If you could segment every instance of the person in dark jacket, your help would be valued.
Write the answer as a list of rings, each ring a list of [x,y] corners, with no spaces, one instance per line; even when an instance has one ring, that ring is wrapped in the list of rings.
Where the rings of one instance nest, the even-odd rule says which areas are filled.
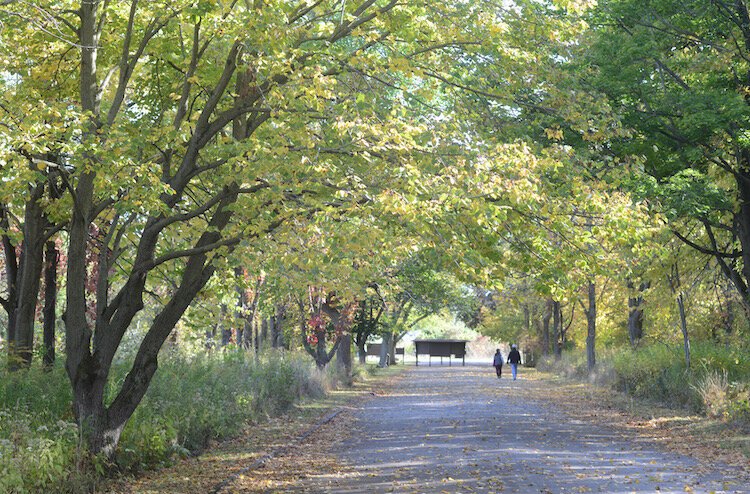
[[[517,380],[517,373],[518,365],[521,361],[521,356],[516,344],[513,344],[509,353],[507,361],[511,366],[513,380]]]
[[[504,360],[502,355],[500,349],[497,349],[493,359],[493,366],[495,367],[497,376],[499,379],[501,376],[502,368]]]

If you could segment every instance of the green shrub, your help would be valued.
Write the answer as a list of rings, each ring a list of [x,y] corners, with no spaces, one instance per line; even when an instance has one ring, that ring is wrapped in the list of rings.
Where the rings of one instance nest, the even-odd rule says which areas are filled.
[[[558,359],[547,357],[540,359],[538,368],[574,379],[587,379],[602,385],[608,385],[640,399],[675,407],[684,407],[726,420],[750,423],[750,353],[747,349],[715,345],[708,343],[698,343],[691,346],[691,368],[687,370],[682,346],[677,344],[671,346],[656,344],[644,347],[637,350],[609,349],[597,352],[597,365],[594,375],[588,375],[585,351],[566,352]]]
[[[740,423],[746,426],[750,424],[750,384],[746,383],[731,383],[728,394],[728,403],[727,411],[724,417],[727,421]]]
[[[708,411],[714,404],[705,405],[706,399],[715,404],[722,384],[715,378],[706,378],[712,373],[726,374],[728,382],[750,382],[750,364],[746,350],[735,348],[728,348],[707,343],[692,344],[691,353],[691,369],[686,368],[682,346],[652,345],[632,352],[620,353],[613,359],[615,374],[615,387],[636,397],[660,402],[672,406],[684,406],[696,411]]]
[[[212,441],[238,434],[248,423],[260,421],[288,410],[295,402],[306,397],[320,397],[335,384],[335,369],[319,371],[308,356],[286,352],[269,353],[256,362],[252,356],[242,351],[218,352],[209,355],[191,356],[172,351],[161,355],[159,368],[145,397],[123,431],[116,458],[117,466],[124,470],[136,470],[160,466],[179,456],[203,449]],[[16,493],[39,492],[86,492],[96,480],[97,470],[82,471],[77,466],[83,464],[83,454],[71,411],[71,391],[64,369],[59,365],[49,373],[36,369],[12,373],[0,370],[0,492]],[[108,400],[112,400],[128,369],[125,365],[116,365],[111,374],[113,383],[108,392]]]
[[[80,459],[77,429],[72,417],[70,384],[61,364],[47,372],[35,367],[17,372],[0,371],[0,492],[16,493],[35,492],[73,492],[67,483],[78,474],[76,466]]]
[[[32,410],[35,414],[34,421],[35,425],[46,425],[51,420],[63,419],[73,421],[71,404],[72,394],[68,378],[62,364],[58,364],[48,372],[36,367],[11,373],[0,367],[0,409],[17,408]]]
[[[686,386],[693,378],[693,372],[686,370],[680,347],[671,348],[663,345],[653,345],[636,351],[619,353],[613,360],[615,372],[615,383],[616,388],[636,397],[662,403],[671,406],[687,406],[693,409],[700,409],[700,399],[690,386]]]
[[[78,457],[77,438],[77,429],[75,424],[61,420],[45,425],[36,425],[40,419],[26,408],[19,406],[0,411],[0,492],[16,493],[31,492],[56,492],[65,491],[65,484],[75,474]]]
[[[212,441],[238,434],[248,422],[255,422],[281,414],[302,398],[321,396],[330,387],[328,374],[318,371],[310,359],[302,355],[280,352],[267,353],[257,363],[250,354],[241,350],[212,355],[187,358],[177,353],[170,354],[161,360],[159,369],[142,403],[126,426],[121,439],[117,460],[120,467],[128,470],[153,467],[169,461],[176,455],[183,455],[203,449]]]

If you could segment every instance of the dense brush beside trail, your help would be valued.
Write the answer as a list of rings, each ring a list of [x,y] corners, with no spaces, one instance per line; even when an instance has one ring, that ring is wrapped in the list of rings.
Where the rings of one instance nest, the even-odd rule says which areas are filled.
[[[682,349],[678,346],[656,344],[626,352],[602,352],[597,367],[590,380],[598,384],[612,387],[638,399],[661,405],[684,408],[726,421],[750,425],[750,352],[746,349],[702,343],[692,345],[693,364],[690,369],[686,368],[684,360],[680,358]],[[589,379],[585,353],[568,351],[559,360],[552,357],[545,358],[539,365],[540,369],[579,379]]]
[[[194,453],[206,447],[210,442],[238,434],[249,423],[257,423],[284,412],[301,399],[322,396],[337,383],[333,371],[318,371],[310,360],[301,355],[288,352],[269,353],[256,362],[251,354],[237,351],[191,357],[174,351],[163,358],[153,384],[142,404],[127,425],[113,466],[122,471],[134,471],[161,466],[179,456]],[[49,372],[34,368],[19,374],[2,371],[0,382],[0,492],[16,493],[31,492],[81,492],[94,483],[108,465],[94,461],[94,472],[80,469],[84,458],[71,408],[70,388],[62,365]],[[117,380],[124,379],[126,368],[117,368]]]

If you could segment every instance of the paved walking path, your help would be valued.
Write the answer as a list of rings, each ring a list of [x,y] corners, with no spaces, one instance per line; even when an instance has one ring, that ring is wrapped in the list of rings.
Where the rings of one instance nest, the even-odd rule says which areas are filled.
[[[580,421],[564,413],[547,400],[539,399],[548,383],[520,378],[513,382],[508,375],[498,380],[488,365],[460,367],[418,367],[410,370],[390,394],[371,398],[354,412],[352,429],[345,439],[326,446],[339,465],[336,472],[316,472],[315,465],[310,465],[310,474],[293,485],[284,487],[283,492],[371,493],[379,492],[430,493],[484,492],[523,493],[599,492],[616,493],[750,492],[750,486],[719,471],[706,470],[695,460],[663,451],[649,439],[635,436],[622,430]]]

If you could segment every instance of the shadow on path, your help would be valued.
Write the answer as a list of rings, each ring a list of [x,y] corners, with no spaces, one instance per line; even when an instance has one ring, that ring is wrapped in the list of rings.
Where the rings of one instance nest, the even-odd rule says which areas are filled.
[[[590,492],[624,493],[639,492],[683,493],[688,492],[750,492],[741,480],[723,477],[723,473],[704,470],[696,460],[663,451],[649,439],[639,437],[625,431],[575,420],[544,399],[544,382],[524,379],[496,378],[491,366],[443,367],[413,367],[388,396],[374,397],[353,413],[353,432],[329,448],[339,463],[338,471],[307,476],[284,492],[372,493],[377,492],[506,492],[529,493]]]

